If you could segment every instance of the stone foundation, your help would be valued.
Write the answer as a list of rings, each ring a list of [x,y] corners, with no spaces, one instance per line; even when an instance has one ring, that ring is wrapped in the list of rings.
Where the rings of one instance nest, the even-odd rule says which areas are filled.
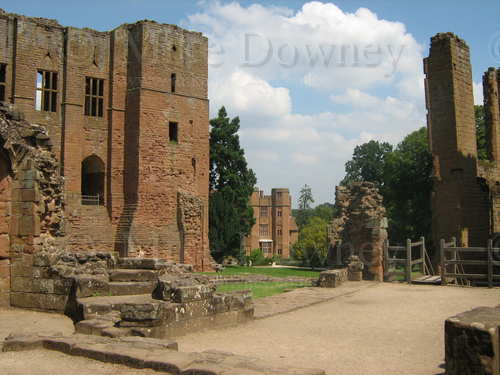
[[[500,337],[499,333],[500,321],[500,305],[495,308],[485,307],[480,307],[447,319],[445,323],[445,349],[446,371],[447,375],[500,375]]]
[[[348,276],[347,267],[342,269],[330,270],[321,272],[317,284],[319,287],[330,288],[335,288],[340,286],[343,282],[347,281]]]

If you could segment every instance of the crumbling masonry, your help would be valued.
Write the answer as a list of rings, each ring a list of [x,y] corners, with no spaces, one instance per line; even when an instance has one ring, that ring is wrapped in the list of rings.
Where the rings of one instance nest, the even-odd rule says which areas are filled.
[[[488,160],[477,160],[476,131],[474,109],[473,86],[469,48],[464,41],[451,33],[440,33],[432,38],[429,57],[424,60],[426,99],[428,114],[428,128],[430,147],[433,156],[434,172],[434,187],[432,195],[432,228],[434,244],[438,244],[440,239],[448,240],[452,237],[456,237],[460,246],[485,246],[490,237],[498,242],[500,231],[500,107],[498,92],[500,77],[500,70],[491,67],[484,75],[484,107],[486,117]]]
[[[11,304],[29,307],[36,293],[40,304],[43,291],[27,281],[32,278],[33,254],[50,249],[78,252],[116,253],[123,257],[159,258],[172,262],[192,264],[195,270],[209,269],[212,263],[208,246],[208,101],[207,96],[208,40],[199,33],[187,31],[175,26],[146,21],[122,25],[109,32],[61,26],[57,21],[5,13],[0,10],[0,101],[6,104],[0,111],[1,157],[0,162],[0,298],[5,303],[11,291]]]
[[[375,185],[369,182],[357,182],[347,186],[337,186],[335,199],[336,216],[331,223],[328,230],[331,249],[329,257],[329,263],[339,266],[348,264],[350,255],[357,255],[365,265],[363,272],[363,278],[367,280],[383,281],[384,270],[383,265],[384,243],[387,239],[387,220],[385,216],[386,211],[383,205],[383,199]]]

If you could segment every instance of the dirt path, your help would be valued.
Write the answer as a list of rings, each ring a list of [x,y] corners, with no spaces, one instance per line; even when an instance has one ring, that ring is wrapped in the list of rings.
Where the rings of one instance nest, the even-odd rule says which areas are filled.
[[[478,306],[495,306],[500,304],[500,289],[466,288],[393,284],[383,283],[341,296],[332,300],[309,307],[249,323],[238,327],[215,331],[209,331],[178,338],[179,349],[183,351],[200,351],[208,349],[218,349],[280,362],[284,364],[306,367],[324,368],[329,375],[390,375],[394,374],[417,375],[432,375],[445,373],[441,366],[444,361],[443,326],[445,318]],[[287,296],[292,299],[293,294]]]

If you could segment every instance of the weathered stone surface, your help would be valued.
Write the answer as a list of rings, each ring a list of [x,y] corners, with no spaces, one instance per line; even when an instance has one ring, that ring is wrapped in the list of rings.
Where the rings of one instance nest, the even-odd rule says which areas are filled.
[[[336,201],[337,215],[330,224],[328,232],[331,246],[335,251],[329,256],[329,263],[346,266],[349,262],[349,257],[354,254],[358,256],[365,265],[363,275],[365,279],[370,280],[383,281],[383,249],[384,243],[387,238],[387,224],[386,213],[382,198],[377,187],[372,182],[357,182],[347,186],[336,186]]]
[[[117,296],[122,295],[132,295],[147,294],[151,294],[155,286],[155,282],[109,282],[109,294]]]
[[[487,307],[479,307],[447,319],[445,323],[445,351],[446,375],[462,375],[466,374],[477,375],[495,375],[500,373],[500,353],[498,352],[500,319],[500,306],[495,308]]]
[[[125,282],[144,281],[155,281],[158,279],[158,275],[155,271],[151,270],[133,269],[117,269],[111,271],[109,277],[111,281],[121,281]]]
[[[117,363],[136,368],[148,368],[173,374],[210,375],[224,374],[243,375],[257,374],[266,375],[325,375],[324,370],[307,369],[279,366],[255,358],[236,355],[230,353],[217,351],[208,351],[201,353],[186,353],[178,352],[177,342],[169,340],[160,340],[138,337],[130,337],[114,338],[90,336],[76,334],[72,336],[9,336],[4,343],[3,351],[14,351],[31,350],[43,348],[62,352],[70,355],[81,356],[105,362]]]
[[[318,286],[321,287],[331,288],[335,288],[341,285],[347,280],[347,268],[342,268],[344,269],[329,270],[321,272],[318,281]]]

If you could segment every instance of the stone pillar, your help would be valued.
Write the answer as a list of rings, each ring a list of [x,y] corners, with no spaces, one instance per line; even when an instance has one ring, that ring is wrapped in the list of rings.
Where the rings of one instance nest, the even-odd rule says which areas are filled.
[[[486,127],[486,136],[489,159],[493,161],[500,161],[500,110],[498,90],[499,88],[500,75],[496,68],[489,68],[483,77],[484,101],[484,107]]]

